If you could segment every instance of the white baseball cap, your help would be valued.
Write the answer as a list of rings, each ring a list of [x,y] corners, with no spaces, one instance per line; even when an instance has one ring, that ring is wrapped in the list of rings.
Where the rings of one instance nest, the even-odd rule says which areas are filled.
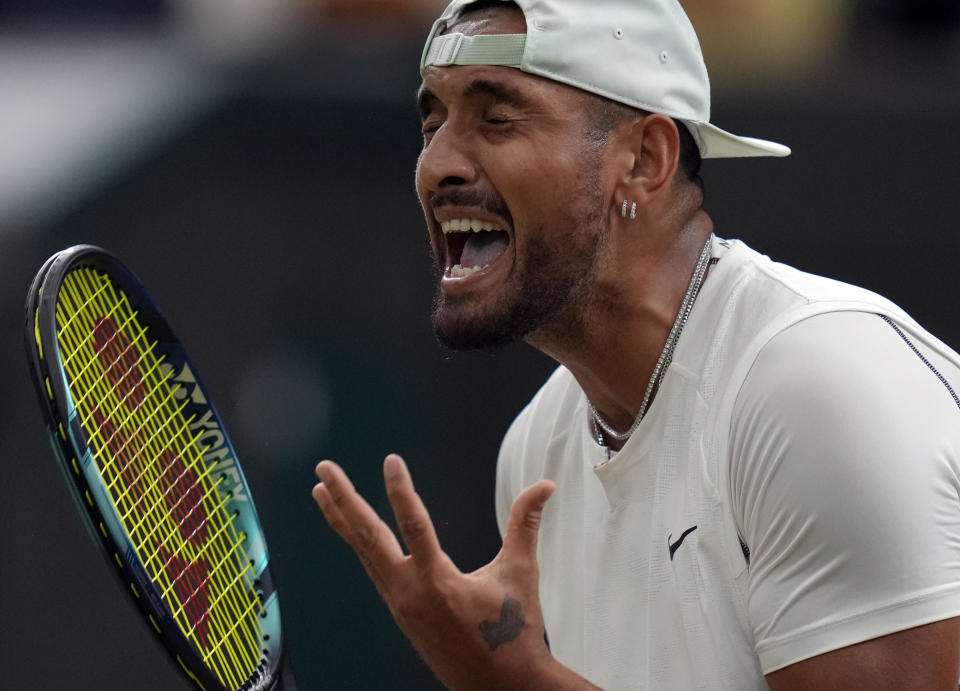
[[[514,67],[653,113],[665,115],[685,123],[697,141],[703,158],[721,158],[790,155],[790,148],[774,142],[735,135],[710,124],[710,83],[697,35],[678,0],[513,0],[525,15],[528,33],[466,36],[460,33],[441,34],[476,0],[453,0],[433,25],[421,57],[421,75],[427,66],[470,65],[497,65]]]

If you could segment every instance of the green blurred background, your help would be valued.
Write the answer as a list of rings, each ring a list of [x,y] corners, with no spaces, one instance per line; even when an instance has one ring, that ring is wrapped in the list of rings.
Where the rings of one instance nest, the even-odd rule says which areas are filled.
[[[192,353],[235,440],[264,523],[282,595],[287,639],[302,691],[317,689],[430,689],[438,686],[395,626],[355,558],[328,528],[309,497],[316,460],[340,460],[381,513],[388,513],[380,478],[381,458],[392,450],[405,454],[447,551],[465,571],[486,564],[500,545],[493,514],[493,469],[500,436],[554,365],[523,345],[491,353],[453,354],[435,344],[428,317],[432,291],[428,245],[412,182],[420,135],[413,101],[422,37],[443,2],[429,0],[0,0],[0,359],[4,394],[0,399],[0,665],[3,689],[183,690],[190,688],[166,661],[84,532],[45,440],[23,356],[23,301],[29,280],[48,254],[79,241],[102,245],[124,258],[145,281]],[[881,0],[687,0],[684,4],[699,29],[714,82],[714,121],[726,129],[789,143],[796,153],[788,160],[706,162],[707,205],[721,236],[742,238],[777,259],[882,291],[955,347],[960,346],[960,310],[957,297],[960,86],[960,5],[954,1]]]

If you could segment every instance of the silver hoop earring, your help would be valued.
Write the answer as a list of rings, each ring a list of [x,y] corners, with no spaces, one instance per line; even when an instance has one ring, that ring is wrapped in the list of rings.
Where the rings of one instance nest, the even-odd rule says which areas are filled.
[[[635,219],[637,214],[637,203],[633,202],[632,205],[630,212],[630,219]]]
[[[622,204],[621,210],[621,214],[622,218],[626,218],[627,216],[627,212],[628,204],[627,200],[624,200]]]

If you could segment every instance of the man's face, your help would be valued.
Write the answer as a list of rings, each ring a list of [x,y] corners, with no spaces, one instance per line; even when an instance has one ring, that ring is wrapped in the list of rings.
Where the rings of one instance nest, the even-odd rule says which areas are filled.
[[[416,173],[417,192],[424,209],[438,272],[438,285],[433,318],[439,339],[454,348],[481,347],[577,329],[603,240],[606,203],[601,183],[599,144],[587,137],[582,97],[577,90],[506,67],[486,66],[427,67],[420,92],[424,142]],[[525,33],[524,15],[512,9],[494,9],[472,13],[448,30],[468,34]]]

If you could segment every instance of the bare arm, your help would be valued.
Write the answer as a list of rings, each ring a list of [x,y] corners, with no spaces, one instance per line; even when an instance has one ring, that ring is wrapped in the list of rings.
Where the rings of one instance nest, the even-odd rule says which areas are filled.
[[[328,460],[317,465],[316,473],[321,482],[313,488],[313,496],[331,527],[354,549],[399,626],[437,676],[450,689],[597,689],[553,658],[546,646],[538,593],[539,575],[536,559],[536,545],[542,508],[555,487],[550,481],[540,481],[519,495],[512,508],[502,549],[489,564],[470,574],[461,573],[441,548],[427,510],[414,489],[407,467],[399,456],[391,455],[384,462],[385,485],[401,536],[410,554],[405,555],[394,533],[355,490],[343,470]]]
[[[952,618],[888,635],[836,650],[799,662],[767,675],[767,681],[771,691],[801,691],[811,689],[826,691],[840,691],[866,689],[873,691],[956,691],[960,674],[960,618]]]

